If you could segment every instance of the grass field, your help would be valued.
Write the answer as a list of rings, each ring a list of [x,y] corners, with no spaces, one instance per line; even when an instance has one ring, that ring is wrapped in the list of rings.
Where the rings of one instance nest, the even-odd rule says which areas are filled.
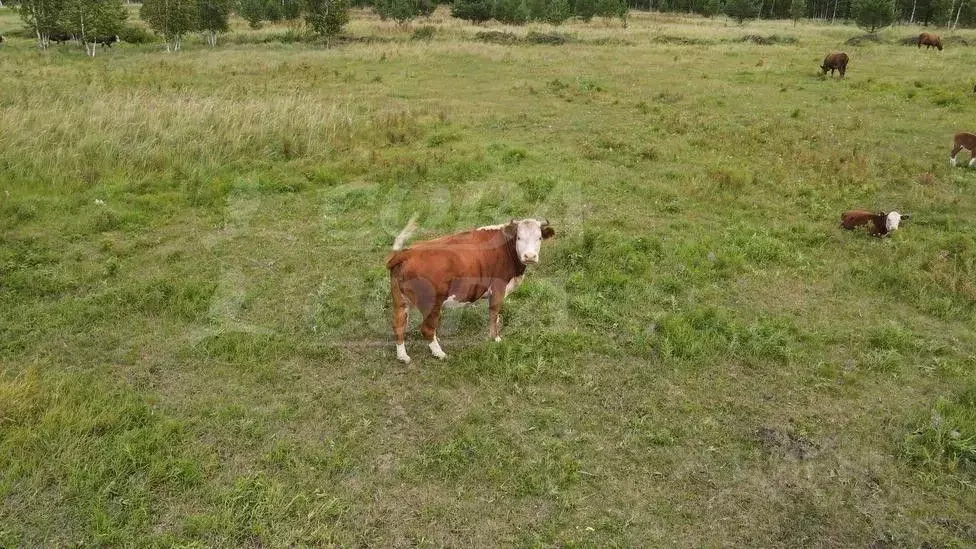
[[[357,12],[338,47],[274,40],[286,27],[250,31],[239,22],[214,50],[193,39],[176,55],[155,44],[117,46],[91,59],[69,45],[38,52],[9,8],[0,13],[0,194],[0,545],[385,546],[970,546],[976,542],[976,171],[947,166],[952,132],[976,128],[975,47],[950,44],[942,53],[896,45],[917,27],[888,28],[884,43],[845,47],[856,27],[772,22],[746,23],[634,13],[629,21],[574,23],[555,29],[573,38],[564,45],[484,43],[478,31],[553,32],[549,27],[465,26],[442,11],[405,29]],[[448,360],[433,360],[415,327],[408,336],[409,367],[394,361],[385,257],[395,234],[416,210],[423,238],[523,216],[547,216],[558,233],[504,309],[503,343],[487,341],[487,306],[447,313],[439,332]],[[838,229],[839,212],[855,207],[894,209],[914,215],[888,240]],[[840,48],[852,56],[847,79],[822,79],[816,70],[825,53]],[[748,34],[796,38],[767,47],[737,40]],[[411,39],[423,24],[435,27],[428,40]]]

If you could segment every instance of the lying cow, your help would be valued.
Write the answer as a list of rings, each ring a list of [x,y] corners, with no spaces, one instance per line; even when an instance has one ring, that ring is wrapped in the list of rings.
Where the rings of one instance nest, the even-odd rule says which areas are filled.
[[[923,32],[919,35],[918,42],[918,46],[919,50],[924,44],[927,50],[934,46],[940,51],[944,50],[939,35],[927,32]]]
[[[869,233],[875,236],[885,236],[894,231],[897,230],[901,221],[910,217],[908,214],[900,214],[898,211],[886,212],[881,211],[876,213],[866,210],[851,210],[843,213],[841,217],[841,225],[844,229],[851,230],[864,225],[868,226]]]
[[[956,167],[956,156],[964,147],[970,154],[969,168],[976,163],[976,135],[968,132],[959,132],[954,135],[953,142],[953,147],[950,153],[950,166]]]
[[[405,350],[404,340],[410,306],[419,309],[423,316],[421,331],[434,357],[445,358],[436,336],[442,307],[463,306],[487,297],[489,304],[489,335],[496,341],[500,341],[498,319],[503,299],[521,283],[527,264],[537,264],[542,240],[553,237],[555,232],[546,220],[522,219],[500,225],[488,226],[415,244],[404,249],[404,244],[416,228],[413,219],[395,239],[392,253],[385,262],[391,277],[391,292],[393,308],[393,323],[397,359],[405,363],[411,362]]]
[[[821,66],[822,74],[825,75],[829,69],[832,78],[834,70],[838,70],[841,78],[844,77],[849,60],[849,58],[847,54],[843,52],[837,52],[826,55],[823,63]]]

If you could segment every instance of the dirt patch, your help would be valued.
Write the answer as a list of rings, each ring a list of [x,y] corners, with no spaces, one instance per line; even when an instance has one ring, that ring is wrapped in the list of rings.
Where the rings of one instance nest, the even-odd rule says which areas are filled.
[[[966,46],[970,45],[970,42],[960,36],[950,36],[942,39],[943,45],[953,45]]]
[[[510,32],[496,31],[483,31],[478,33],[474,36],[479,41],[506,45],[529,44],[562,45],[572,41],[571,37],[563,34],[553,33],[542,33],[534,31],[529,32],[525,37],[522,37]]]
[[[480,41],[484,42],[509,45],[514,44],[518,44],[521,40],[518,36],[513,33],[500,31],[481,31],[476,34],[475,38]]]
[[[908,37],[907,37],[900,40],[897,42],[901,45],[917,45],[919,41],[919,35],[913,35]]]
[[[660,35],[653,38],[651,42],[662,44],[687,45],[711,45],[716,42],[713,41],[702,39],[668,35]]]
[[[799,42],[795,37],[774,35],[765,36],[752,34],[747,34],[738,39],[734,40],[737,42],[751,42],[758,45],[791,44],[795,44]]]
[[[817,445],[803,436],[788,432],[784,432],[771,427],[761,426],[755,431],[755,437],[759,444],[769,453],[790,456],[801,460],[812,459],[820,451]]]
[[[525,42],[536,44],[561,45],[568,43],[570,39],[568,36],[556,33],[542,33],[531,31],[526,35]]]
[[[848,45],[858,46],[868,43],[881,43],[882,41],[880,37],[876,34],[867,33],[869,34],[860,35],[853,37],[844,42]]]

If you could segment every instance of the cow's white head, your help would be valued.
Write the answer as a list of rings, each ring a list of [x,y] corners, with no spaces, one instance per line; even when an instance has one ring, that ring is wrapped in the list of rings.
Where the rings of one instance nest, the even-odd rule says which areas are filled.
[[[890,233],[898,228],[903,216],[898,211],[891,211],[886,216],[886,230]]]
[[[516,251],[519,259],[523,264],[533,264],[538,262],[542,240],[555,236],[555,231],[549,224],[548,220],[527,219],[513,220],[505,228],[505,233],[515,238]]]

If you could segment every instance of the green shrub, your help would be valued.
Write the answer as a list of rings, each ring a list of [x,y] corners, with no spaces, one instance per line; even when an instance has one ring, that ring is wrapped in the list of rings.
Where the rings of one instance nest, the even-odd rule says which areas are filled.
[[[870,33],[875,33],[878,29],[883,28],[889,25],[893,22],[895,17],[894,4],[892,0],[855,0],[852,6],[852,10],[856,24]]]
[[[504,23],[520,25],[525,23],[529,18],[530,14],[523,0],[497,0],[494,7],[493,18]]]
[[[392,19],[398,23],[402,24],[418,16],[429,16],[433,11],[436,5],[429,0],[376,0],[373,5],[374,10],[383,20]]]
[[[307,0],[305,18],[309,27],[316,35],[329,39],[338,35],[349,19],[348,6],[347,0]]]
[[[120,41],[133,44],[142,44],[155,42],[157,38],[153,33],[141,26],[133,25],[125,25],[118,34]]]
[[[492,12],[491,3],[486,0],[455,0],[452,9],[452,16],[456,18],[467,20],[476,23],[480,23],[490,20],[492,16]]]
[[[741,25],[747,19],[755,18],[758,8],[754,0],[729,0],[725,8],[725,13]]]

